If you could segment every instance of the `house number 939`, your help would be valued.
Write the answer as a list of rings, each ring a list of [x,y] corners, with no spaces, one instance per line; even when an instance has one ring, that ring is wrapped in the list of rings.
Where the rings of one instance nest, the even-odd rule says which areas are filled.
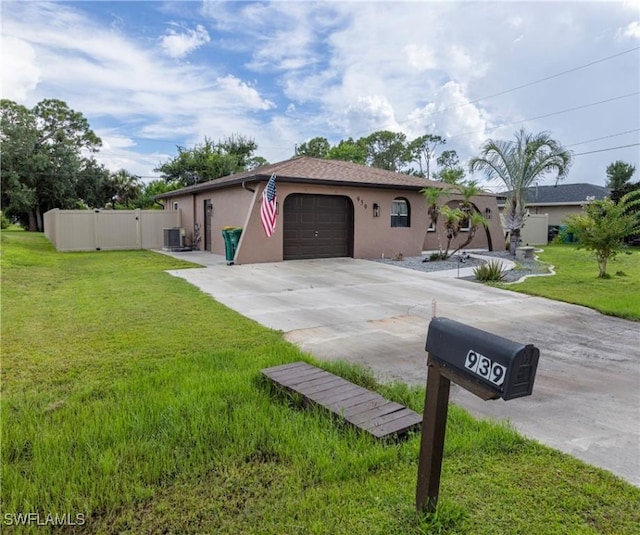
[[[504,382],[507,368],[495,362],[483,355],[472,350],[470,350],[467,355],[465,361],[465,368],[473,372],[479,376],[493,383],[498,386],[501,386]]]

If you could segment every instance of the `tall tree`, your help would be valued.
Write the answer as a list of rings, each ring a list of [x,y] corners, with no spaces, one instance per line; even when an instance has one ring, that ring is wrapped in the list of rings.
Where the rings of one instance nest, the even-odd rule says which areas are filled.
[[[319,158],[327,158],[331,147],[329,141],[323,137],[314,137],[308,141],[301,143],[296,149],[296,156],[303,156]]]
[[[623,187],[630,181],[636,170],[635,166],[620,160],[617,160],[609,165],[606,169],[607,180],[604,185],[612,190],[619,189]]]
[[[235,133],[218,142],[217,146],[222,153],[226,155],[231,156],[236,159],[236,165],[239,170],[244,170],[251,164],[253,156],[258,147],[254,139],[242,135],[237,133]]]
[[[373,167],[393,171],[400,171],[410,161],[410,157],[406,143],[406,135],[402,133],[383,130],[375,132],[364,138],[368,151],[366,163]]]
[[[630,164],[619,160],[607,166],[606,172],[607,178],[605,186],[611,189],[611,198],[614,202],[618,202],[623,196],[632,191],[640,189],[640,183],[631,183],[631,179],[635,173],[636,167]]]
[[[350,137],[346,140],[342,140],[336,145],[330,148],[327,157],[330,159],[340,160],[358,164],[366,164],[368,149],[367,145],[363,137],[355,141]]]
[[[39,145],[63,145],[77,152],[83,149],[96,152],[102,143],[99,137],[90,129],[88,121],[81,113],[70,109],[65,102],[57,99],[46,99],[36,104],[33,110],[40,135]]]
[[[204,142],[189,149],[178,146],[178,155],[171,159],[159,165],[154,171],[159,172],[167,182],[179,182],[184,187],[219,178],[257,166],[260,162],[253,157],[253,152],[258,149],[254,140],[238,135],[234,135],[217,143],[213,143],[210,139],[205,137]]]
[[[256,169],[257,168],[266,165],[268,165],[268,160],[261,156],[254,156],[250,158],[249,159],[246,168],[247,171]]]
[[[2,182],[3,190],[2,201],[8,212],[26,221],[30,230],[43,230],[42,214],[52,208],[74,208],[79,201],[76,189],[76,182],[85,158],[84,153],[97,151],[102,142],[91,129],[87,120],[81,113],[70,109],[65,102],[55,99],[45,99],[30,110],[9,100],[1,100],[0,138],[2,142]]]
[[[434,156],[437,147],[446,143],[446,140],[440,136],[436,135],[426,134],[415,139],[409,143],[407,149],[410,155],[408,159],[419,164],[421,174],[422,173],[429,181],[431,178],[430,167],[430,163]],[[426,173],[423,173],[423,160],[425,164]]]
[[[115,188],[109,170],[104,165],[100,164],[93,158],[85,158],[82,162],[81,166],[78,172],[76,183],[76,194],[78,198],[78,205],[87,208],[94,208],[105,207],[112,201],[115,194]]]
[[[556,174],[556,181],[562,179],[567,175],[573,160],[572,152],[550,137],[548,131],[533,135],[522,129],[515,133],[515,141],[487,140],[481,147],[480,156],[471,159],[469,166],[472,173],[478,171],[484,172],[488,180],[502,182],[509,193],[504,209],[504,222],[510,236],[510,252],[515,256],[515,249],[518,243],[525,216],[525,189],[536,184],[540,179],[549,174]]]
[[[10,100],[2,99],[0,103],[0,140],[2,151],[2,159],[0,168],[1,182],[1,198],[3,212],[10,216],[18,217],[31,211],[36,204],[35,175],[36,163],[34,158],[39,135],[36,126],[35,116],[29,109]],[[33,220],[35,226],[35,214]]]
[[[433,174],[433,179],[443,182],[455,185],[461,184],[464,182],[465,174],[464,168],[460,166],[459,159],[456,150],[445,150],[435,159],[440,168],[437,172]]]

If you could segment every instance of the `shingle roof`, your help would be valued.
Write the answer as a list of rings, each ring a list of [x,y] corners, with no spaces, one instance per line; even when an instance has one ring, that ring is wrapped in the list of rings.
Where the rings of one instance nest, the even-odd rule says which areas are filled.
[[[246,182],[258,182],[268,180],[271,174],[275,173],[279,182],[287,182],[361,186],[368,187],[380,187],[418,190],[428,186],[443,187],[447,184],[418,177],[343,161],[313,158],[309,157],[301,157],[263,166],[250,171],[240,173],[180,189],[157,196],[157,198],[163,198],[233,186]]]
[[[590,200],[600,200],[610,195],[610,190],[604,187],[586,183],[578,183],[574,184],[560,184],[552,186],[537,186],[526,189],[526,203],[530,205],[559,204],[576,204],[583,203]],[[504,204],[504,199],[509,196],[511,192],[507,191],[498,194],[498,204]]]

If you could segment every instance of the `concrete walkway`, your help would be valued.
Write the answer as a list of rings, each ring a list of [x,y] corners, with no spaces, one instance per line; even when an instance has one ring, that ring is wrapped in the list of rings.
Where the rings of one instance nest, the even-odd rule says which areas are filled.
[[[599,467],[607,469],[640,487],[640,324],[602,315],[587,308],[501,290],[455,278],[457,271],[426,273],[364,260],[344,259],[315,260],[233,266],[227,266],[223,257],[201,253],[175,253],[176,257],[208,265],[204,268],[169,271],[200,288],[222,303],[270,328],[282,330],[288,340],[321,359],[342,359],[370,367],[381,380],[400,380],[412,384],[424,384],[426,379],[425,338],[435,302],[438,316],[448,317],[522,343],[532,343],[540,348],[541,355],[533,396],[506,402],[500,400],[485,402],[455,386],[452,390],[452,400],[478,417],[509,420],[523,434]]]

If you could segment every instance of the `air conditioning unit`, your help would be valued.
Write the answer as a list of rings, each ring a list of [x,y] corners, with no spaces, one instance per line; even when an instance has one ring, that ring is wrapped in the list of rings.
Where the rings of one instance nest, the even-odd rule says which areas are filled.
[[[163,249],[169,251],[175,251],[184,249],[184,243],[185,229],[178,227],[174,227],[170,228],[164,228],[164,244]]]

